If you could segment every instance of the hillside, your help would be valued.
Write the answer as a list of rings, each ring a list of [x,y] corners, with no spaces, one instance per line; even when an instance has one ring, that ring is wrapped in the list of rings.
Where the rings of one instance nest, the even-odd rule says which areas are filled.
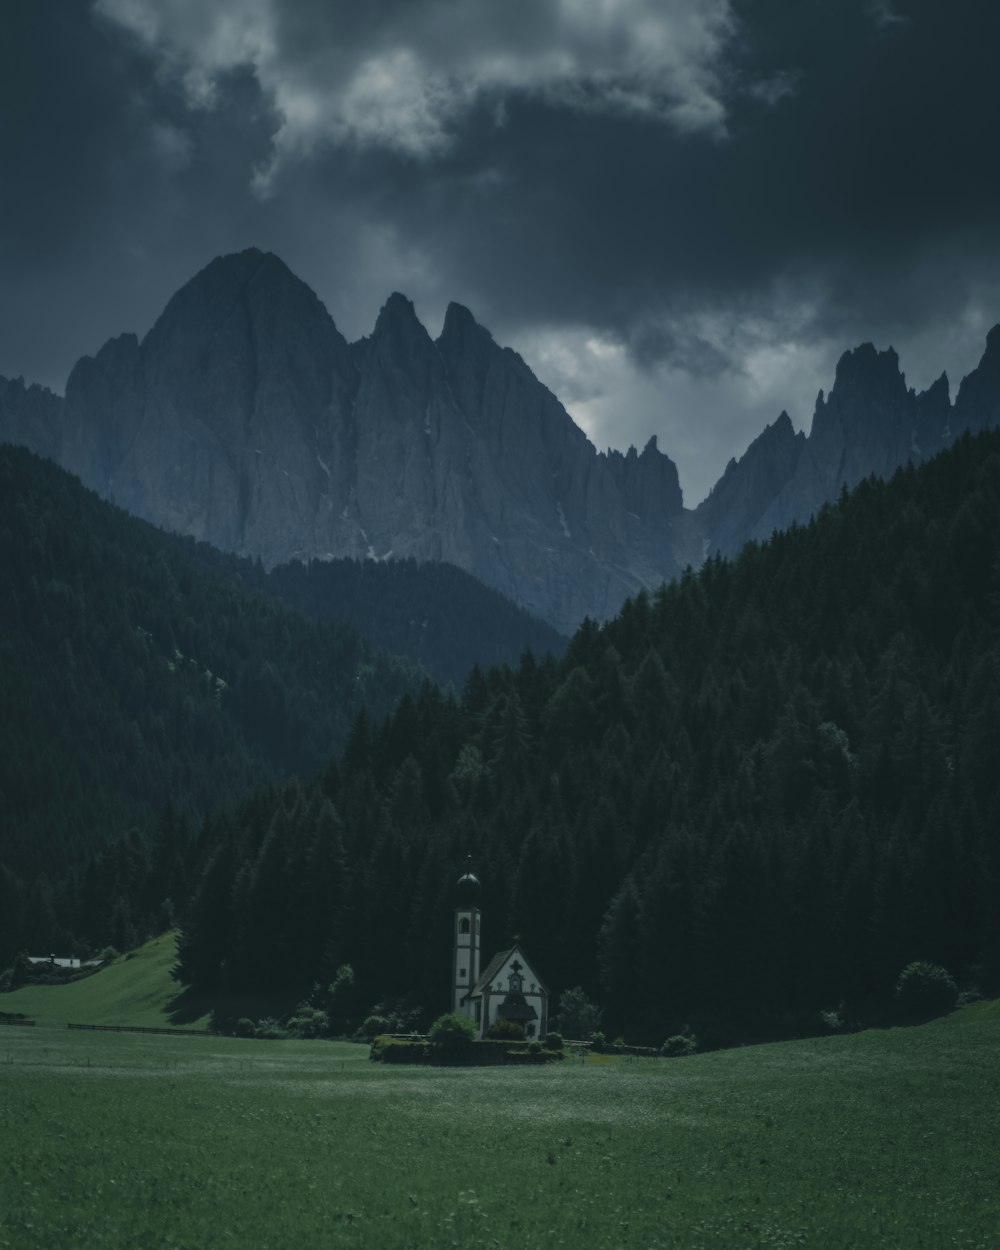
[[[426,678],[417,666],[380,651],[348,626],[317,622],[240,582],[235,569],[212,570],[195,548],[101,501],[65,472],[19,448],[0,447],[0,557],[5,575],[0,607],[0,808],[4,828],[0,853],[0,949],[7,950],[21,910],[26,910],[45,951],[53,939],[41,936],[56,904],[46,890],[95,852],[137,826],[146,842],[168,802],[184,818],[199,820],[209,808],[233,802],[254,787],[296,771],[308,776],[344,745],[354,717],[363,705],[377,718]],[[30,896],[39,873],[48,876]]]
[[[267,573],[258,565],[251,565],[253,583],[316,619],[343,622],[359,630],[373,643],[396,655],[405,655],[423,666],[442,685],[450,683],[460,690],[473,666],[516,665],[526,649],[538,657],[563,654],[568,639],[455,565],[438,562],[329,560],[278,565]]]
[[[179,985],[173,974],[177,961],[176,931],[169,931],[118,957],[95,973],[60,984],[28,984],[0,995],[0,1014],[26,1016],[40,1026],[63,1028],[68,1024],[120,1026],[130,1028],[203,1030],[230,1033],[243,1015],[256,1020],[287,1015],[296,1004],[290,992],[266,994],[247,993],[229,996],[199,994]]]
[[[382,729],[359,723],[343,758],[316,786],[286,790],[219,823],[190,875],[197,883],[181,946],[185,976],[201,988],[285,985],[291,973],[305,988],[350,961],[367,1000],[405,998],[435,1014],[449,965],[452,883],[462,856],[472,853],[484,888],[484,957],[519,935],[554,992],[579,983],[604,1005],[606,1028],[655,1041],[689,1022],[707,1037],[746,1039],[813,1028],[822,1007],[852,1019],[876,1018],[897,974],[912,958],[934,959],[966,982],[994,983],[1000,971],[1000,779],[994,764],[1000,724],[1000,433],[961,441],[926,466],[862,484],[811,522],[632,601],[606,627],[584,626],[562,659],[473,675],[457,704],[428,694],[405,700]]]
[[[206,1005],[200,1012],[187,1010],[177,1001],[183,997],[170,971],[176,964],[176,934],[167,933],[147,943],[94,974],[62,985],[28,985],[0,996],[0,1010],[9,1014],[19,1013],[43,1025],[65,1027],[66,1023],[113,1025],[148,1028],[186,1027],[203,1029],[211,1026],[211,1014]]]

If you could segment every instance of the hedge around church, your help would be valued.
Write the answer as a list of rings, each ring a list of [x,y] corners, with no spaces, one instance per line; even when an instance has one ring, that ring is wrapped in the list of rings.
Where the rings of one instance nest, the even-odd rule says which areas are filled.
[[[458,1056],[446,1056],[437,1054],[426,1038],[399,1038],[381,1034],[372,1041],[369,1057],[374,1062],[402,1064],[426,1064],[436,1066],[489,1066],[509,1064],[535,1064],[563,1060],[563,1052],[543,1049],[537,1052],[530,1051],[528,1042],[517,1043],[501,1040],[476,1040]]]

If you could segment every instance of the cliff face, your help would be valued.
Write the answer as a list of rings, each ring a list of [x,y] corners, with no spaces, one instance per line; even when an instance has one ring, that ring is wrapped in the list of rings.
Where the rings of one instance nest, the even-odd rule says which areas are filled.
[[[698,528],[705,534],[707,547],[726,555],[735,554],[750,534],[754,533],[776,498],[794,477],[807,441],[804,434],[795,432],[787,413],[783,412],[778,419],[762,432],[739,461],[731,460],[722,477],[695,512]]]
[[[67,385],[63,439],[58,460],[99,493],[159,525],[206,540],[226,550],[258,555],[268,564],[285,556],[315,554],[335,502],[329,483],[344,463],[344,439],[358,378],[348,347],[317,298],[273,256],[247,252],[215,261],[176,294],[140,346],[131,335],[115,340],[74,368]]]
[[[0,441],[26,446],[38,454],[53,459],[57,458],[63,423],[63,401],[58,395],[36,384],[26,386],[22,378],[12,379],[0,377]]]
[[[588,615],[600,621],[616,614],[626,596],[670,578],[711,551],[734,554],[744,542],[801,520],[870,473],[888,476],[899,466],[937,453],[958,433],[1000,423],[1000,326],[990,333],[985,354],[951,406],[946,376],[919,396],[907,388],[895,353],[864,345],[842,356],[829,397],[819,396],[810,436],[796,433],[784,412],[725,472],[708,498],[693,512],[684,509],[675,464],[650,440],[642,451],[599,453],[517,354],[499,346],[465,307],[450,305],[440,338],[433,342],[403,295],[389,297],[369,338],[348,345],[316,295],[275,256],[252,250],[215,260],[176,294],[143,342],[126,333],[76,364],[62,399],[36,386],[0,379],[0,436],[55,459],[103,496],[155,523],[273,565],[295,558],[402,557],[453,562],[568,634]]]
[[[746,539],[766,540],[773,532],[809,519],[824,503],[835,500],[844,486],[850,489],[870,474],[886,478],[909,462],[918,463],[940,452],[965,430],[978,431],[1000,423],[1000,329],[991,330],[981,364],[963,382],[954,406],[950,403],[948,378],[943,374],[922,394],[907,388],[896,353],[890,348],[879,353],[870,343],[844,353],[838,364],[834,385],[827,397],[820,391],[809,436],[794,434],[785,414],[752,444],[743,458],[730,464],[709,498],[695,511],[710,549],[733,555]]]
[[[975,432],[1000,425],[1000,325],[996,325],[988,333],[986,348],[977,368],[962,381],[956,398],[951,425],[954,434],[968,430]]]
[[[675,466],[652,447],[621,473],[617,460],[601,456],[516,354],[500,348],[465,308],[452,305],[439,341],[433,343],[403,295],[389,298],[370,337],[352,346],[345,341],[317,297],[275,257],[253,250],[214,261],[176,294],[143,342],[125,334],[74,366],[64,400],[6,382],[11,398],[0,406],[0,434],[51,456],[104,496],[143,518],[272,565],[296,557],[412,557],[456,563],[568,633],[588,614],[603,620],[616,612],[625,596],[677,572],[670,525],[682,510]]]

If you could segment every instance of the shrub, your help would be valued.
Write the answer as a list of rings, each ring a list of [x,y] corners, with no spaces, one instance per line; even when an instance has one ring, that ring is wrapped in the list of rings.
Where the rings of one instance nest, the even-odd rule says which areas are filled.
[[[542,1045],[540,1041],[536,1040],[531,1040],[528,1046],[528,1052],[533,1055],[537,1055],[542,1053]]]
[[[272,1040],[282,1039],[288,1037],[285,1031],[281,1026],[278,1020],[272,1017],[265,1017],[258,1020],[256,1027],[256,1036],[263,1039]]]
[[[698,1048],[697,1038],[688,1031],[667,1038],[660,1049],[660,1054],[664,1057],[681,1057],[695,1053]]]
[[[488,1031],[487,1036],[492,1039],[510,1041],[522,1041],[525,1037],[524,1027],[520,1022],[507,1019],[503,1017],[498,1017]]]
[[[547,1049],[555,1051],[561,1051],[564,1046],[563,1036],[557,1031],[551,1030],[547,1034],[545,1040],[545,1045]]]
[[[237,1022],[235,1029],[235,1036],[243,1038],[251,1038],[256,1037],[256,1027],[251,1019],[247,1017],[242,1017]]]
[[[559,1000],[559,1010],[556,1020],[558,1030],[566,1037],[578,1039],[586,1038],[599,1029],[601,1021],[601,1010],[589,1000],[581,987],[575,987],[562,993]]]
[[[427,1048],[422,1039],[398,1039],[378,1035],[372,1042],[369,1057],[372,1061],[388,1063],[419,1063],[427,1061]]]
[[[938,965],[922,961],[915,961],[906,966],[898,977],[895,988],[896,1005],[902,1017],[908,1019],[927,1019],[944,1014],[954,1009],[958,999],[958,987],[946,969]]]
[[[832,1032],[843,1032],[846,1028],[846,1022],[844,1017],[843,1006],[835,1008],[820,1010],[820,1017],[822,1023],[826,1029]]]
[[[397,1031],[395,1022],[389,1017],[379,1014],[370,1014],[361,1024],[354,1035],[357,1040],[371,1040],[381,1034],[385,1034]]]
[[[423,1009],[406,999],[395,999],[385,998],[374,1004],[354,1033],[355,1040],[370,1040],[379,1033],[404,1034],[418,1031],[424,1016]]]
[[[326,1012],[312,1006],[307,1003],[303,1003],[298,1006],[286,1026],[289,1036],[305,1039],[315,1039],[328,1036],[329,1030],[329,1020]]]
[[[428,1036],[432,1049],[442,1056],[454,1057],[467,1053],[473,1043],[475,1035],[475,1026],[472,1020],[459,1013],[451,1012],[438,1017],[431,1026]]]
[[[592,1033],[590,1039],[590,1046],[593,1051],[599,1053],[603,1052],[606,1047],[606,1038],[604,1033],[598,1030]]]

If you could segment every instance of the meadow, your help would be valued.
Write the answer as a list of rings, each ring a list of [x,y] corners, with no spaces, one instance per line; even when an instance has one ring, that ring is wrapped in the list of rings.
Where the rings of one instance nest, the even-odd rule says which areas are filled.
[[[792,1247],[993,1250],[1000,1244],[1000,1003],[980,1003],[924,1026],[723,1051],[676,1060],[589,1058],[529,1069],[396,1068],[368,1063],[367,1048],[346,1043],[268,1042],[212,1037],[169,1037],[68,1031],[53,1024],[0,1030],[0,1246],[7,1250],[212,1250],[230,1245],[252,1250],[298,1248],[585,1247],[589,1250],[749,1250]]]

